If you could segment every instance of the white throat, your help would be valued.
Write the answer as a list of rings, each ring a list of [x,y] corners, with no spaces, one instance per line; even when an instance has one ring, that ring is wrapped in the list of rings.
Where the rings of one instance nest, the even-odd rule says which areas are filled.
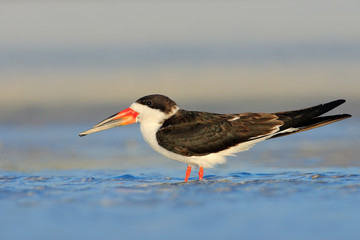
[[[164,121],[176,113],[180,109],[176,106],[170,113],[165,113],[157,109],[154,109],[138,103],[134,103],[129,107],[139,113],[136,119],[140,124],[140,129],[143,137],[146,142],[155,150],[159,152],[159,148],[161,148],[158,143],[156,137],[156,133],[162,125]]]

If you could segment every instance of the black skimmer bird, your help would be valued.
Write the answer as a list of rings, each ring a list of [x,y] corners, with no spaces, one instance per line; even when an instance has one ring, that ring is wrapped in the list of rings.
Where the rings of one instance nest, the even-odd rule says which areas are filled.
[[[346,102],[342,99],[299,110],[271,113],[256,113],[222,114],[183,110],[172,100],[165,96],[156,94],[143,97],[139,99],[128,108],[107,118],[90,129],[80,133],[79,137],[114,127],[139,122],[142,135],[145,140],[154,150],[171,159],[183,162],[188,165],[186,172],[185,183],[188,179],[193,166],[199,166],[199,180],[203,179],[203,168],[210,168],[217,164],[225,163],[225,156],[230,156],[238,152],[247,150],[255,144],[270,139],[300,132],[318,127],[351,117],[349,114],[345,114],[326,116],[319,116]]]

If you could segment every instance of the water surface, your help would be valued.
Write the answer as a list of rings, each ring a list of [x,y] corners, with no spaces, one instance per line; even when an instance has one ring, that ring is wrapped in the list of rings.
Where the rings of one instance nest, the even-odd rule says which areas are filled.
[[[0,171],[0,239],[182,239],[186,238],[217,239],[360,239],[360,225],[358,219],[360,212],[359,124],[355,120],[346,123],[335,124],[308,132],[264,142],[228,161],[228,163],[215,169],[205,169],[204,181],[197,181],[197,170],[194,169],[189,182],[183,183],[186,165],[163,158],[146,146],[136,125],[79,138],[76,134],[83,130],[84,126],[68,125],[30,126],[1,126]]]

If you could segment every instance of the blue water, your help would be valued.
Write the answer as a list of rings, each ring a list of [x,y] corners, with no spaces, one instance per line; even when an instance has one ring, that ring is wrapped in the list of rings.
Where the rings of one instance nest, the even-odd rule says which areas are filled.
[[[228,161],[226,165],[213,169],[205,169],[204,181],[198,181],[195,168],[188,184],[183,182],[186,165],[168,160],[158,155],[145,145],[136,125],[79,138],[76,134],[89,126],[58,125],[40,126],[1,126],[0,170],[0,239],[190,239],[360,239],[360,182],[359,121],[345,121],[308,132],[264,142]]]

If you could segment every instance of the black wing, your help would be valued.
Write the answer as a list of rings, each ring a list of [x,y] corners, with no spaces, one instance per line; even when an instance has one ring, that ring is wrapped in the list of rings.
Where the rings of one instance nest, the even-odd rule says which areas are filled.
[[[280,133],[273,136],[272,138],[283,136],[303,131],[305,131],[322,126],[338,121],[351,117],[351,115],[347,114],[342,114],[326,116],[320,116],[323,114],[333,109],[346,102],[344,99],[340,99],[327,103],[318,105],[311,107],[298,110],[274,113],[278,118],[280,120],[284,123],[280,128]],[[289,128],[297,128],[297,131],[287,132],[281,132]]]
[[[224,150],[250,140],[256,139],[275,132],[272,138],[286,135],[308,130],[338,121],[351,117],[349,114],[343,114],[328,116],[320,116],[345,102],[345,100],[340,99],[325,104],[321,104],[313,107],[292,111],[272,113],[253,113],[231,114],[217,114],[211,113],[180,110],[173,116],[165,121],[159,130],[156,135],[159,145],[170,151],[186,156],[200,156]],[[290,128],[292,128],[291,132],[285,130]]]
[[[219,114],[179,110],[175,115],[165,121],[159,130],[156,135],[159,145],[170,151],[186,156],[201,156],[224,150],[250,140],[263,136],[272,132],[278,127],[282,125],[282,121],[277,120],[277,116],[269,113],[254,113],[232,114]]]

